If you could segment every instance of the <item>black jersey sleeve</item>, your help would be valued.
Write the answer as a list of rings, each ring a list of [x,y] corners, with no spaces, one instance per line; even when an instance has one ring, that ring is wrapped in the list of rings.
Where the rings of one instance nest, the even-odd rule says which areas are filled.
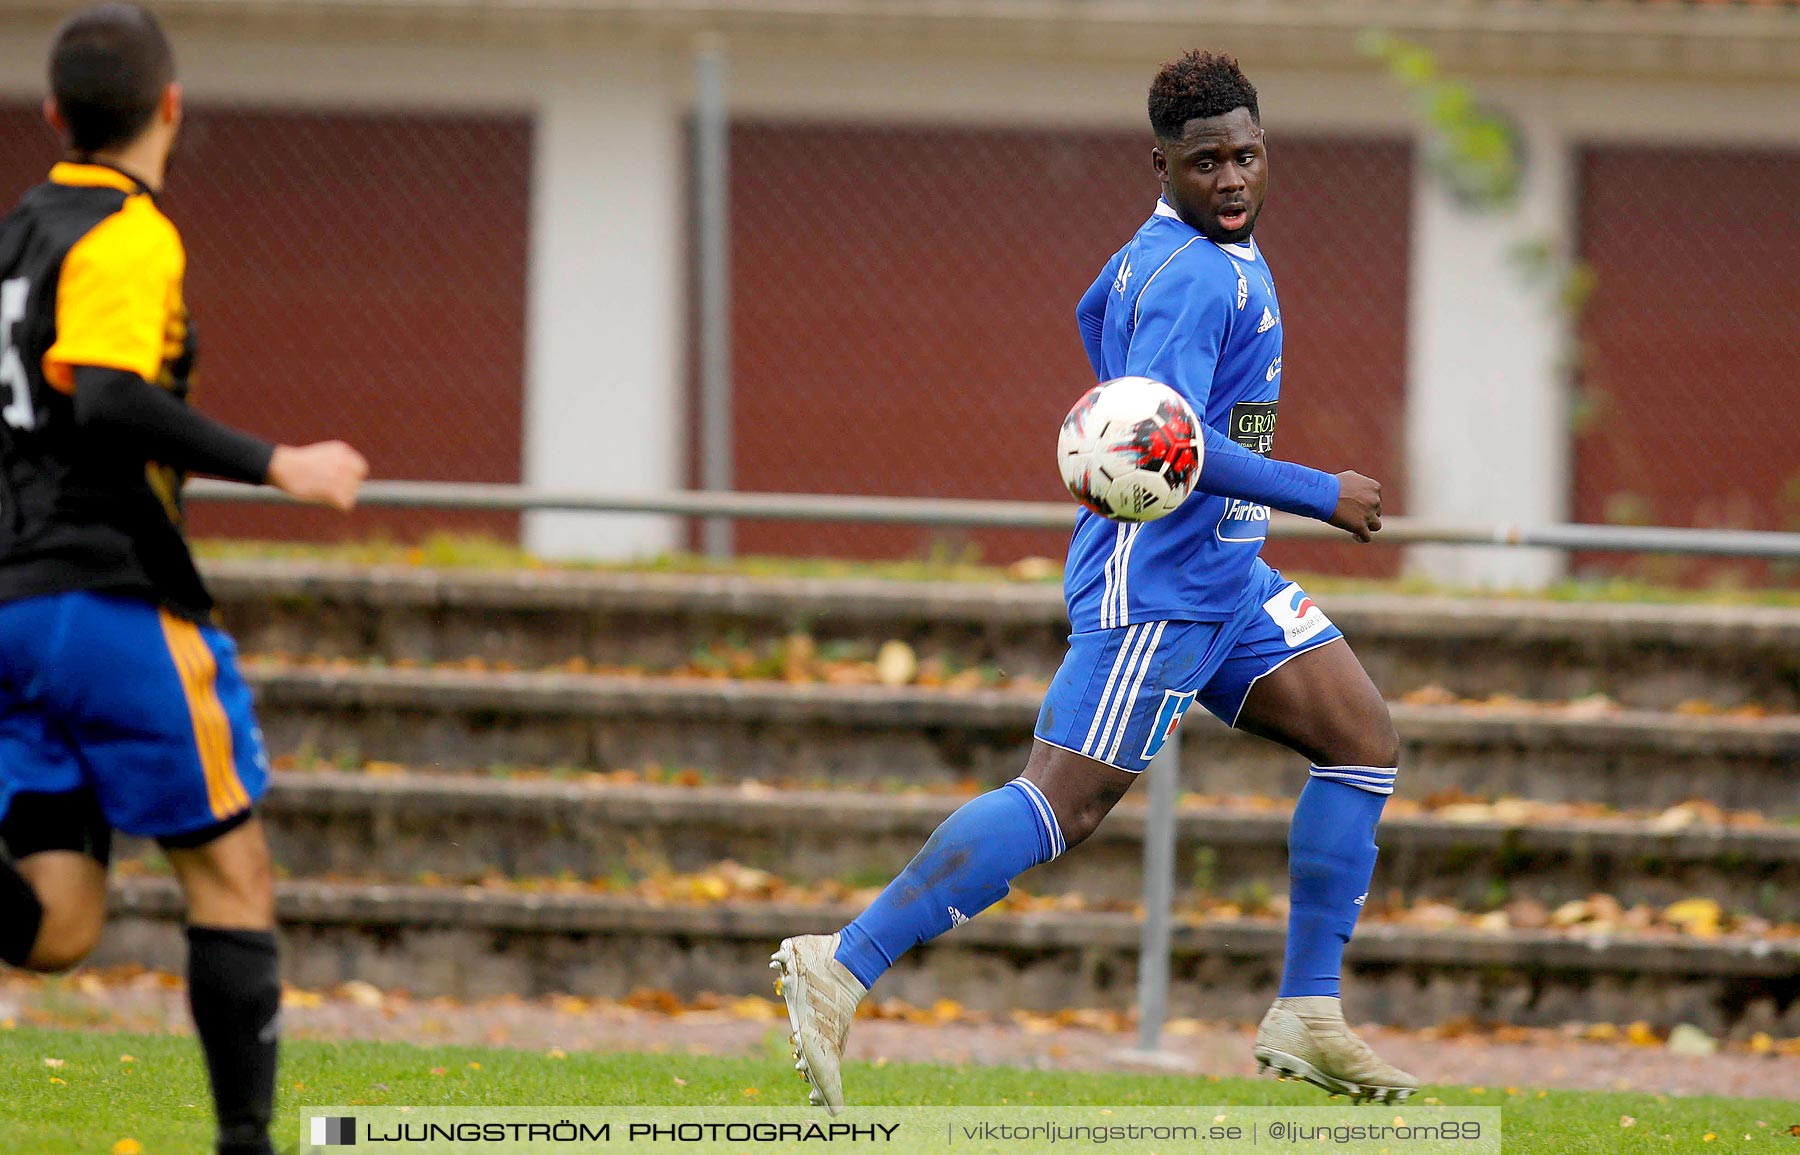
[[[151,384],[132,371],[77,365],[74,370],[74,408],[77,425],[109,435],[143,452],[146,458],[189,472],[204,473],[251,484],[265,483],[274,447],[267,442],[223,424],[189,407],[169,392]]]

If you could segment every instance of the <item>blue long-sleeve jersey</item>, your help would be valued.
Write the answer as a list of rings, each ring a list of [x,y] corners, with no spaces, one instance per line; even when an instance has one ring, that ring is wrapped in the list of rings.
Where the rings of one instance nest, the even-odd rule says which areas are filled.
[[[1219,621],[1231,617],[1266,536],[1270,506],[1328,520],[1340,495],[1335,476],[1271,458],[1282,367],[1280,310],[1269,268],[1254,241],[1228,245],[1212,243],[1159,200],[1154,214],[1106,265],[1077,307],[1081,337],[1098,380],[1140,375],[1165,383],[1186,397],[1204,427],[1204,459],[1195,492],[1172,514],[1151,523],[1126,524],[1081,511],[1070,548],[1064,589],[1075,632],[1155,620]]]

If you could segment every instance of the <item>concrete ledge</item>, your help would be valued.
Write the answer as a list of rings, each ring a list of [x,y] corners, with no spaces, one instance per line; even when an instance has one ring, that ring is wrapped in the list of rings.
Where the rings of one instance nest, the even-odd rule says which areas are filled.
[[[299,562],[210,561],[202,568],[220,602],[299,598],[387,607],[526,611],[581,610],[593,612],[747,614],[806,618],[828,616],[883,621],[918,618],[975,624],[1022,623],[1066,628],[1067,620],[1060,586],[1019,583],[980,584],[556,570],[462,570],[383,566],[368,567]],[[1451,635],[1471,640],[1552,641],[1565,642],[1601,640],[1781,650],[1800,650],[1800,608],[1462,598],[1379,594],[1333,594],[1318,598],[1338,623],[1354,633],[1405,638]]]
[[[1039,696],[1019,691],[952,692],[922,689],[436,670],[338,669],[253,664],[248,671],[271,750],[456,771],[479,771],[493,765],[616,767],[656,765],[699,768],[726,778],[874,783],[884,779],[999,784],[1019,772],[1030,752]],[[1753,719],[1623,710],[1590,717],[1564,711],[1399,705],[1392,711],[1403,741],[1406,789],[1417,792],[1456,790],[1477,796],[1511,794],[1551,801],[1594,801],[1627,808],[1668,806],[1700,794],[1725,807],[1783,815],[1797,810],[1791,771],[1800,752],[1800,716]],[[1298,793],[1305,762],[1280,747],[1228,729],[1196,710],[1182,770],[1188,789],[1210,794]]]
[[[674,719],[831,722],[869,727],[963,727],[1029,730],[1035,723],[1042,696],[1033,691],[960,691],[746,681],[615,677],[525,672],[469,672],[457,670],[330,669],[254,664],[245,673],[266,705],[326,708],[388,708]],[[1506,744],[1527,748],[1637,750],[1800,758],[1800,715],[1751,718],[1679,715],[1656,711],[1618,710],[1595,716],[1576,715],[1551,708],[1396,705],[1389,707],[1404,740],[1416,742]],[[1197,711],[1191,720],[1210,737],[1227,729]]]
[[[782,935],[834,930],[855,912],[819,906],[670,907],[610,896],[536,896],[437,888],[296,883],[278,887],[285,978],[300,987],[328,987],[355,978],[420,996],[487,997],[565,992],[617,998],[646,985],[678,994],[768,992],[767,955]],[[1715,1033],[1800,1033],[1800,954],[1791,943],[1563,939],[1543,934],[1483,935],[1369,927],[1351,944],[1344,987],[1361,1020],[1417,1027],[1467,1015],[1528,1025],[1644,1019],[1662,1028],[1687,1020]],[[1139,926],[1128,916],[1100,914],[989,915],[904,958],[884,979],[877,994],[923,1005],[950,997],[977,1011],[1131,1005],[1135,995]],[[1281,963],[1282,928],[1268,923],[1217,922],[1177,928],[1171,960],[1171,1014],[1255,1021],[1275,992]],[[132,879],[113,887],[113,916],[95,963],[127,962],[179,971],[185,958],[178,893],[167,879]]]
[[[299,986],[318,988],[355,978],[422,997],[478,998],[568,992],[618,998],[646,985],[690,997],[702,991],[768,993],[770,951],[783,935],[834,930],[854,913],[837,907],[654,907],[605,895],[575,898],[299,883],[279,890],[284,976]],[[1789,943],[1561,939],[1541,933],[1503,936],[1367,927],[1346,954],[1345,994],[1359,1020],[1414,1027],[1470,1016],[1524,1025],[1645,1020],[1661,1028],[1688,1021],[1716,1034],[1800,1034],[1800,957]],[[1117,914],[1050,914],[1015,917],[989,913],[905,958],[883,978],[876,995],[927,1006],[942,997],[986,1013],[1079,1006],[1130,1007],[1138,980],[1138,924]],[[1171,960],[1171,1014],[1255,1022],[1273,999],[1282,963],[1282,927],[1222,922],[1177,929]],[[130,961],[178,971],[185,957],[178,896],[167,880],[131,880],[113,888],[113,919],[95,962]]]
[[[595,878],[704,871],[727,859],[802,886],[842,880],[883,881],[898,871],[960,800],[957,795],[897,795],[884,791],[776,790],[764,785],[686,787],[593,785],[438,775],[380,776],[279,772],[262,810],[278,865],[295,876],[475,879],[492,873],[523,878]],[[1501,899],[1533,899],[1548,909],[1603,891],[1626,906],[1662,907],[1700,893],[1712,897],[1730,912],[1800,923],[1800,828],[1711,827],[1662,833],[1628,820],[1592,820],[1524,825],[1395,816],[1384,822],[1374,891],[1383,899],[1407,906],[1430,900],[1483,911]],[[1180,813],[1173,879],[1180,903],[1205,898],[1244,901],[1287,891],[1286,815],[1236,807]],[[1128,799],[1078,852],[1030,871],[1018,884],[1035,895],[1078,893],[1091,903],[1134,903],[1141,897],[1145,809]],[[129,839],[118,847],[119,860],[148,857],[150,845]]]
[[[874,579],[755,578],[720,575],[570,570],[467,570],[293,562],[212,561],[203,567],[207,583],[220,603],[290,598],[408,608],[651,613],[683,612],[811,617],[831,614],[874,619],[922,617],[979,622],[1009,620],[1066,625],[1061,586],[1002,583],[988,585],[891,581]]]
[[[590,785],[426,775],[379,777],[356,773],[277,772],[265,807],[280,814],[326,815],[383,808],[422,822],[448,816],[483,818],[501,822],[524,817],[578,825],[590,817],[623,827],[730,825],[763,830],[829,830],[835,835],[928,834],[964,800],[956,796],[707,787]],[[1384,850],[1390,855],[1409,850],[1504,850],[1517,854],[1562,853],[1651,858],[1668,861],[1730,858],[1747,863],[1800,863],[1800,827],[1696,826],[1666,832],[1631,819],[1587,819],[1529,824],[1498,821],[1455,821],[1424,815],[1385,818],[1381,827]],[[1176,820],[1179,841],[1221,847],[1262,847],[1283,843],[1288,825],[1287,815],[1232,810],[1210,813],[1184,809]],[[1110,814],[1088,843],[1141,844],[1147,817],[1144,807],[1127,802]]]
[[[248,651],[356,659],[374,655],[426,664],[474,656],[524,669],[553,667],[577,656],[595,664],[674,669],[723,637],[765,645],[793,631],[807,632],[822,646],[841,643],[869,657],[882,639],[897,638],[954,666],[985,665],[1044,680],[1054,672],[1066,648],[1067,624],[1059,587],[1021,584],[963,584],[567,571],[444,571],[397,567],[358,568],[290,563],[215,563],[209,570],[224,618]],[[1628,705],[1665,710],[1694,697],[1727,706],[1756,701],[1776,710],[1800,710],[1800,609],[1557,602],[1378,595],[1330,595],[1321,602],[1351,639],[1376,682],[1391,698],[1432,682],[1469,697],[1573,698],[1602,692]]]
[[[888,726],[926,725],[1010,728],[1034,724],[1039,696],[1002,691],[939,692],[879,687],[700,679],[636,678],[525,672],[468,672],[456,670],[324,669],[257,664],[244,671],[261,699],[269,704],[333,708],[412,708],[538,714],[694,720],[805,721],[854,718],[865,724]]]
[[[277,885],[278,916],[284,924],[420,927],[453,925],[503,931],[745,938],[773,942],[786,935],[834,930],[859,912],[852,907],[773,904],[693,906],[651,904],[628,896],[515,894],[471,888],[290,882]],[[1527,969],[1682,975],[1750,976],[1800,979],[1800,941],[1751,939],[1708,940],[1622,936],[1570,937],[1537,930],[1499,934],[1372,925],[1360,928],[1347,953],[1357,964],[1516,967]],[[955,945],[1017,950],[1107,948],[1136,951],[1142,924],[1130,915],[1107,913],[990,914],[956,930]],[[1175,953],[1258,957],[1281,954],[1285,929],[1273,921],[1223,920],[1176,926],[1173,939]],[[115,884],[110,895],[115,914],[178,918],[185,907],[173,882],[159,879],[133,879]]]

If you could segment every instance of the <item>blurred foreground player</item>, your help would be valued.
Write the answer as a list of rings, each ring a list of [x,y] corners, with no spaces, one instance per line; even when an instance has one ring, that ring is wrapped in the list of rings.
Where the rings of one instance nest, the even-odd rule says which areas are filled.
[[[1303,590],[1259,559],[1271,507],[1323,520],[1366,541],[1381,527],[1380,486],[1357,472],[1330,474],[1270,458],[1282,368],[1281,316],[1270,271],[1252,236],[1267,186],[1267,157],[1254,88],[1231,57],[1192,52],[1162,68],[1148,94],[1161,198],[1133,239],[1110,259],[1077,308],[1081,335],[1097,379],[1144,376],[1176,388],[1201,418],[1206,448],[1196,489],[1176,511],[1153,523],[1125,524],[1082,511],[1071,545],[1066,580],[1072,643],[1042,706],[1032,753],[1022,777],[959,808],[869,908],[837,934],[786,939],[772,961],[789,1011],[798,1068],[813,1085],[813,1102],[842,1107],[841,1052],[856,1006],[877,978],[909,948],[943,934],[1006,896],[1011,879],[1089,837],[1196,701],[1228,724],[1286,745],[1313,763],[1289,827],[1290,915],[1282,986],[1255,1039],[1257,1062],[1359,1100],[1403,1102],[1419,1081],[1378,1058],[1345,1024],[1338,994],[1342,957],[1371,881],[1377,850],[1373,834],[1397,773],[1398,741],[1385,704],[1341,634]]]
[[[0,225],[0,812],[0,958],[16,966],[51,972],[76,965],[96,944],[104,919],[111,829],[158,839],[187,897],[190,1004],[215,1095],[220,1153],[269,1153],[280,995],[268,848],[253,808],[266,787],[267,763],[231,639],[210,624],[212,605],[181,533],[180,489],[188,471],[278,487],[297,497],[348,510],[368,469],[362,457],[343,442],[279,448],[205,418],[185,404],[196,350],[182,295],[185,255],[179,235],[155,203],[183,115],[169,44],[152,16],[132,4],[102,4],[75,14],[59,29],[51,54],[45,116],[64,139],[69,153]]]

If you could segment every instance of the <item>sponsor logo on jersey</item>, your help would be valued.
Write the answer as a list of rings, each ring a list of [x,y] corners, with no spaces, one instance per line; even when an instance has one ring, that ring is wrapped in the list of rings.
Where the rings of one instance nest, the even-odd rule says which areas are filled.
[[[1244,309],[1248,301],[1249,295],[1248,281],[1242,267],[1235,261],[1231,261],[1237,277],[1236,290],[1236,309],[1240,311]]]
[[[1331,623],[1322,610],[1296,583],[1290,583],[1263,604],[1263,609],[1282,631],[1287,647],[1292,648],[1330,627]]]
[[[1197,691],[1182,693],[1166,690],[1162,704],[1150,728],[1146,744],[1141,755],[1142,760],[1150,760],[1157,755],[1177,729],[1186,710],[1196,696]]]
[[[1272,383],[1282,371],[1282,364],[1283,358],[1277,355],[1271,363],[1265,373],[1265,380]]]
[[[1219,540],[1226,542],[1261,542],[1266,538],[1270,512],[1269,506],[1238,499],[1229,499],[1216,531]]]
[[[1256,402],[1241,402],[1233,406],[1229,415],[1228,436],[1242,447],[1260,455],[1267,456],[1272,452],[1273,439],[1277,420],[1278,400]]]
[[[1241,447],[1263,456],[1271,454],[1278,412],[1279,401],[1238,402],[1229,412],[1228,436]],[[1270,514],[1269,506],[1239,499],[1229,499],[1216,531],[1217,538],[1223,542],[1260,542],[1266,538]]]
[[[1126,294],[1128,285],[1133,273],[1128,257],[1122,264],[1113,284],[1113,290],[1122,296]]]
[[[1361,907],[1365,905],[1368,896],[1368,892],[1365,892],[1354,900],[1354,905]]]
[[[969,921],[969,917],[953,906],[948,906],[947,910],[951,918],[953,928],[961,925]]]
[[[1264,333],[1275,327],[1279,322],[1279,317],[1266,305],[1256,330],[1258,334]]]

